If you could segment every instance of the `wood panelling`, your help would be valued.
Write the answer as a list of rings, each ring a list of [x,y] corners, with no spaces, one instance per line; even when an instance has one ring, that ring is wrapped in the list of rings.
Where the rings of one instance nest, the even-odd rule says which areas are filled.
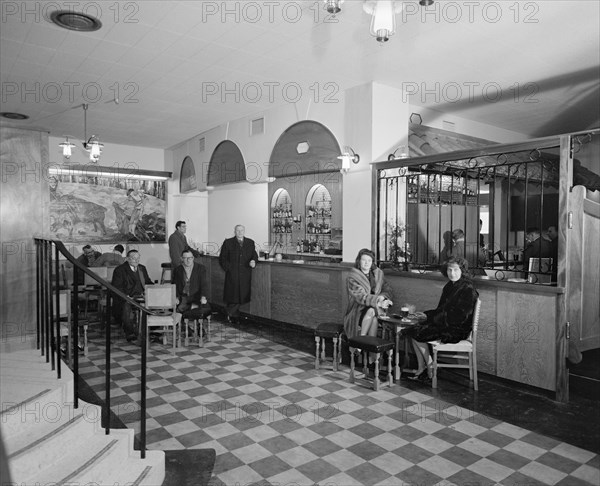
[[[271,318],[271,294],[270,289],[271,275],[271,265],[270,265],[259,262],[252,273],[252,299],[250,305],[249,314],[266,318]]]
[[[497,291],[497,298],[497,372],[498,376],[549,390],[556,390],[556,356],[555,351],[557,343],[556,334],[556,297],[504,291]]]
[[[2,127],[0,131],[0,161],[2,168],[2,178],[0,190],[2,214],[2,228],[0,235],[2,250],[2,262],[0,266],[0,319],[3,341],[19,341],[30,340],[35,346],[36,308],[36,291],[35,248],[32,234],[43,234],[48,231],[49,222],[47,210],[49,203],[48,175],[44,171],[48,166],[48,133]]]
[[[339,145],[332,132],[320,123],[308,119],[294,124],[287,128],[279,138],[276,143],[271,154],[269,164],[269,177],[285,177],[327,171],[339,171],[341,167],[341,160],[337,158],[341,153]],[[299,143],[307,143],[307,152],[298,154],[297,148]]]
[[[281,264],[271,264],[271,317],[276,320],[293,323],[312,328],[323,322],[342,322],[343,315],[341,295],[342,291],[341,278],[341,272],[336,269],[330,269],[316,266],[312,267]]]
[[[246,182],[246,170],[243,157],[237,145],[233,141],[225,140],[220,143],[215,149],[211,157],[209,165],[207,178],[209,186],[213,186],[238,182]]]
[[[596,348],[600,346],[600,283],[600,255],[597,247],[600,240],[600,204],[587,199],[587,190],[582,186],[575,186],[569,197],[569,209],[572,213],[573,228],[569,230],[569,247],[568,300],[567,304],[568,314],[568,319],[571,324],[571,342],[577,353]],[[568,355],[572,356],[573,351]]]
[[[478,370],[487,373],[548,390],[557,390],[558,379],[566,372],[564,360],[558,359],[566,345],[565,326],[557,323],[558,302],[562,297],[561,289],[551,287],[475,280],[482,304],[477,342]],[[241,309],[250,314],[314,329],[321,322],[342,322],[347,303],[346,280],[351,267],[346,266],[279,263],[260,261],[253,273],[252,302]],[[405,303],[414,304],[419,311],[436,308],[446,281],[440,274],[424,275],[386,270],[386,279],[392,287],[394,294],[392,312]],[[216,257],[202,257],[210,268],[211,288],[211,301],[221,305],[224,275]]]

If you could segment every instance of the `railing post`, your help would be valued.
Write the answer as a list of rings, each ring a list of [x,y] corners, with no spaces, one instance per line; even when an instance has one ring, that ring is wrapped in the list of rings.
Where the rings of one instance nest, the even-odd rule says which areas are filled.
[[[78,394],[79,386],[78,382],[79,378],[78,373],[78,361],[79,355],[78,351],[79,339],[78,331],[79,325],[79,310],[78,287],[80,272],[80,270],[74,265],[73,280],[73,289],[72,293],[73,297],[71,306],[73,315],[71,332],[73,342],[72,351],[74,382],[74,394],[73,401],[75,410],[78,408]]]
[[[104,409],[105,425],[105,435],[110,435],[110,416],[111,410],[110,406],[111,400],[110,389],[111,367],[110,368],[111,356],[111,300],[111,296],[109,292],[107,292],[107,312],[106,335],[105,367],[105,405]]]
[[[140,438],[141,458],[144,459],[146,455],[146,379],[147,357],[147,312],[142,311],[141,342],[142,351],[141,352],[142,359],[141,368],[141,411]]]
[[[49,344],[48,313],[48,302],[49,298],[48,294],[47,277],[47,269],[48,247],[48,242],[44,240],[43,251],[42,280],[43,306],[43,326],[44,348],[47,363],[49,362],[49,358],[50,348]]]
[[[59,253],[58,246],[54,244],[55,252],[55,268],[56,310],[56,346],[55,346],[57,354],[57,375],[58,379],[61,379],[61,353],[60,349],[61,339],[61,335],[60,328],[61,330],[60,315],[61,315],[60,308],[60,283],[59,260]]]
[[[41,266],[41,244],[39,239],[35,239],[36,251],[36,317],[36,349],[40,351],[41,345],[40,335],[41,333]]]
[[[49,319],[49,325],[48,332],[50,344],[51,354],[50,358],[51,362],[51,369],[56,370],[55,360],[59,351],[60,345],[58,337],[55,340],[54,331],[55,330],[54,323],[54,310],[52,282],[52,243],[48,242],[48,252],[47,279],[48,297]]]

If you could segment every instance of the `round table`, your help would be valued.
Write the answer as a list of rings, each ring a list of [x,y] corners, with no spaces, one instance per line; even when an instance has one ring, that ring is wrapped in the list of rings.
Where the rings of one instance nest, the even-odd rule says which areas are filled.
[[[388,332],[393,332],[395,336],[395,359],[394,380],[400,380],[401,374],[401,368],[399,362],[399,349],[400,339],[403,330],[426,320],[426,316],[422,314],[413,315],[413,314],[403,318],[395,315],[389,316],[379,316],[378,319],[384,330]],[[405,355],[408,354],[407,344],[405,342]]]

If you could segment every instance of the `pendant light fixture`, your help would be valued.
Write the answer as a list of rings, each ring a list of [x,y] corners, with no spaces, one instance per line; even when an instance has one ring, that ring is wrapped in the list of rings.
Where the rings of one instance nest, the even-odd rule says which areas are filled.
[[[87,116],[88,104],[84,103],[75,107],[75,108],[82,107],[84,111],[84,140],[82,141],[82,145],[85,150],[89,152],[90,156],[89,157],[91,162],[96,163],[98,162],[104,145],[100,143],[99,138],[95,135],[91,135],[88,139],[87,134]],[[66,136],[65,141],[60,143],[59,145],[62,149],[63,155],[67,160],[72,156],[72,149],[76,146],[70,142],[68,136]]]

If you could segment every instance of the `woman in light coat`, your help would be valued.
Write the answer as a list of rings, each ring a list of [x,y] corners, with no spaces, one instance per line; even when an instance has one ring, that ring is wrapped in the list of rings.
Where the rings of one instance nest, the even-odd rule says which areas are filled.
[[[350,338],[359,335],[376,336],[378,327],[378,316],[382,309],[386,309],[392,305],[392,289],[384,279],[383,271],[376,266],[374,253],[368,249],[361,249],[356,258],[355,263],[347,280],[348,306],[344,318],[344,327],[346,335]]]

